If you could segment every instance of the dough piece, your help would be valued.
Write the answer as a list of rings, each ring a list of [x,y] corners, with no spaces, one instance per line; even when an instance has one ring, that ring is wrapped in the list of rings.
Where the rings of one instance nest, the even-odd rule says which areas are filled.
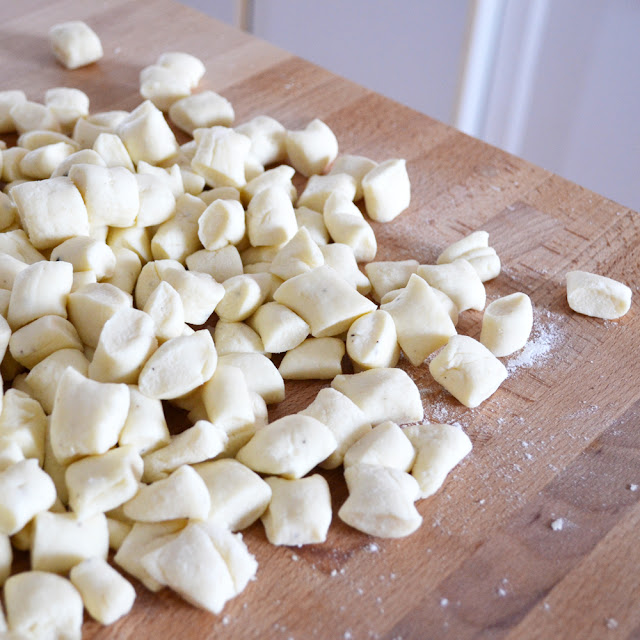
[[[362,186],[366,210],[369,217],[377,222],[388,222],[394,219],[410,205],[410,182],[406,167],[406,161],[402,159],[391,159],[377,165],[362,178]]]
[[[206,71],[204,63],[196,57],[186,52],[179,52],[171,51],[169,52],[163,52],[158,58],[156,62],[159,65],[168,69],[178,76],[184,77],[187,81],[191,89],[196,88]]]
[[[208,330],[199,330],[192,334],[172,338],[161,345],[146,362],[139,376],[138,384],[140,392],[152,398],[165,399],[176,398],[186,394],[203,384],[213,375],[217,364],[217,355],[211,334]]]
[[[420,366],[429,355],[445,344],[450,337],[456,334],[456,329],[448,313],[440,303],[437,295],[427,282],[416,274],[412,274],[406,287],[390,302],[383,305],[381,309],[389,313],[392,317],[396,326],[398,342],[404,353],[414,366]]]
[[[193,466],[204,481],[209,492],[211,503],[208,520],[226,527],[232,531],[237,531],[247,528],[263,514],[270,502],[272,493],[270,486],[256,473],[235,459],[229,458],[204,462]]]
[[[102,513],[82,519],[73,513],[54,513],[46,511],[40,513],[35,517],[33,541],[31,547],[31,567],[35,570],[50,571],[54,573],[65,574],[74,566],[88,558],[95,557],[106,560],[108,552],[109,534],[105,515]]]
[[[353,199],[356,201],[363,197],[362,180],[367,173],[377,166],[376,162],[366,157],[353,155],[343,155],[336,158],[332,165],[328,175],[343,173],[350,175],[355,179],[356,191]]]
[[[347,524],[367,534],[387,538],[395,538],[407,536],[417,530],[422,522],[422,518],[416,509],[414,503],[419,494],[419,487],[417,482],[412,476],[397,469],[375,465],[357,464],[347,468],[344,473],[350,495],[338,512],[338,516]]]
[[[72,139],[79,144],[81,148],[90,149],[93,145],[98,136],[102,133],[116,133],[117,127],[129,114],[129,111],[115,110],[96,113],[85,117],[78,118],[75,123],[72,135]]]
[[[282,245],[292,239],[297,231],[297,223],[293,206],[286,188],[277,184],[263,188],[254,195],[248,205],[246,212],[246,218],[247,234],[251,245],[255,247],[264,246]]]
[[[11,196],[15,202],[22,226],[26,232],[33,246],[37,249],[46,249],[51,248],[72,237],[89,235],[89,225],[88,210],[81,194],[69,177],[58,177],[19,184],[11,190]]]
[[[251,147],[250,154],[261,164],[266,166],[278,162],[283,162],[286,158],[286,148],[285,144],[286,130],[282,124],[270,116],[264,115],[258,115],[252,119],[236,127],[236,131],[250,138],[251,142]]]
[[[199,420],[192,426],[178,434],[172,436],[168,444],[145,455],[144,460],[144,474],[142,478],[144,482],[148,483],[165,478],[179,467],[186,464],[192,465],[215,457],[223,451],[227,441],[227,436],[222,428],[205,420]],[[134,493],[128,497],[133,497]]]
[[[141,485],[136,495],[123,505],[124,515],[134,520],[142,522],[157,522],[182,518],[206,519],[210,509],[210,498],[205,484],[201,477],[189,465],[182,465],[167,477],[147,485]]]
[[[60,380],[56,391],[50,425],[50,436],[53,453],[59,462],[67,464],[83,456],[105,453],[118,442],[119,435],[127,416],[130,398],[127,386],[123,384],[103,383],[88,379],[70,366],[65,371]]]
[[[286,151],[291,164],[298,172],[307,177],[313,174],[322,174],[338,155],[338,142],[336,136],[326,124],[318,119],[314,119],[302,130],[295,131],[289,130],[286,137]]]
[[[69,465],[65,473],[65,480],[68,490],[68,502],[71,509],[83,520],[115,508],[132,498],[136,494],[143,471],[143,461],[133,445],[125,445],[113,449],[103,454],[83,458]]]
[[[345,468],[358,464],[367,464],[392,468],[406,472],[410,471],[415,459],[416,453],[413,446],[404,433],[393,421],[386,421],[378,425],[359,439],[345,452],[343,464]]]
[[[126,307],[119,310],[104,324],[91,362],[88,369],[89,377],[100,382],[120,382],[128,384],[136,383],[145,363],[157,348],[158,344],[155,334],[155,328],[153,320],[146,312]]]
[[[245,320],[259,308],[269,295],[271,280],[267,274],[260,273],[256,274],[244,274],[230,278],[223,283],[224,291],[224,296],[217,306],[216,311],[219,318],[228,322],[239,322]]]
[[[482,282],[495,278],[500,273],[501,267],[500,260],[495,250],[488,246],[489,237],[489,233],[485,231],[476,231],[455,242],[449,246],[438,256],[437,264],[443,264],[450,263],[458,259],[467,259],[477,272]]]
[[[0,233],[0,253],[9,255],[29,265],[41,261],[46,259],[40,252],[36,250],[24,231],[20,228]]]
[[[122,544],[124,540],[131,530],[132,526],[133,525],[113,518],[107,517],[107,522],[109,534],[109,549],[117,552]]]
[[[41,571],[24,571],[10,577],[5,584],[4,593],[8,627],[19,638],[58,638],[62,640],[82,640],[83,601],[75,587],[65,578],[54,574]],[[8,638],[13,636],[8,634]]]
[[[77,150],[73,144],[69,144],[65,142],[58,142],[36,148],[24,155],[20,162],[20,169],[24,175],[32,179],[39,180],[47,179],[51,177],[53,172],[60,163]]]
[[[371,430],[371,425],[364,413],[359,407],[346,396],[333,388],[325,388],[320,390],[312,403],[299,413],[319,420],[331,430],[337,442],[337,447],[319,466],[325,469],[333,469],[342,464],[345,452],[355,442]]]
[[[632,290],[622,283],[607,277],[583,271],[573,271],[566,274],[567,289],[567,300],[571,309],[581,314],[604,319],[618,319],[627,313],[631,304]]]
[[[122,447],[128,445],[133,445],[140,455],[157,449],[169,443],[170,435],[166,422],[162,405],[159,399],[151,398],[141,393],[138,387],[134,385],[129,385],[130,402],[129,409],[124,425],[120,433],[118,443]]]
[[[176,162],[167,168],[159,167],[150,164],[143,161],[139,161],[137,168],[138,175],[150,175],[160,179],[164,185],[168,187],[175,199],[180,197],[185,194],[184,182],[180,166]]]
[[[285,396],[284,382],[277,368],[267,357],[258,353],[233,353],[219,357],[219,365],[229,365],[240,368],[243,373],[249,390],[259,394],[267,404],[274,404],[282,401]]]
[[[231,353],[255,352],[265,355],[265,348],[259,334],[250,326],[242,322],[229,322],[218,320],[213,333],[214,341],[219,356],[225,355]]]
[[[383,310],[377,310],[360,317],[352,324],[347,333],[346,350],[354,365],[359,370],[365,370],[375,368],[386,368],[395,367],[399,359],[400,353],[400,348],[398,344],[396,327],[391,315]]]
[[[191,164],[193,170],[204,177],[207,184],[212,187],[229,186],[239,188],[246,184],[245,165],[251,146],[251,140],[229,128],[220,126],[215,126],[210,128],[200,129],[194,132],[197,148]]]
[[[309,335],[309,325],[301,318],[287,307],[277,302],[270,302],[263,305],[248,319],[249,323],[257,332],[265,350],[270,353],[281,353],[286,352],[300,345]]]
[[[360,407],[371,424],[375,425],[390,420],[399,424],[403,424],[422,420],[424,413],[419,391],[415,384],[405,371],[395,368],[378,368],[351,375],[340,375],[335,377],[331,386],[351,399],[356,405]]]
[[[26,102],[13,106],[10,111],[10,115],[13,120],[16,131],[20,134],[28,133],[32,131],[49,130],[53,132],[61,132],[60,124],[55,117],[52,110],[48,107],[39,103],[27,100]]]
[[[324,337],[338,335],[347,329],[357,317],[375,309],[375,305],[355,290],[332,268],[325,265],[285,281],[274,294],[274,300],[290,308],[308,323],[313,337]]]
[[[48,31],[49,40],[53,53],[60,63],[68,69],[75,69],[95,62],[103,57],[103,50],[99,37],[87,24],[81,21],[70,21],[54,25]]]
[[[146,100],[150,100],[159,109],[163,111],[168,111],[174,103],[190,95],[191,89],[189,82],[186,78],[165,67],[155,64],[143,68],[140,72],[139,77],[139,85],[140,95]]]
[[[245,213],[241,203],[235,200],[216,199],[207,207],[198,220],[198,236],[204,248],[211,251],[222,248],[229,244],[236,244],[245,236]]]
[[[272,545],[298,546],[325,542],[332,516],[331,497],[327,481],[321,475],[315,474],[308,477],[292,480],[273,477],[265,479],[272,491],[272,497],[268,508],[261,518],[267,538]]]
[[[72,264],[74,272],[93,271],[97,279],[101,280],[114,274],[116,263],[116,259],[111,247],[104,243],[85,236],[79,236],[69,239],[55,247],[51,253],[51,261],[61,260]]]
[[[176,209],[176,199],[167,181],[156,175],[148,173],[137,173],[135,179],[137,184],[139,200],[139,207],[136,219],[136,226],[143,227],[152,227],[162,224],[173,217]]]
[[[152,319],[156,336],[160,342],[165,342],[170,339],[182,335],[185,326],[184,309],[182,299],[176,290],[166,281],[161,281],[148,298],[144,306],[143,310]]]
[[[337,443],[330,429],[316,419],[298,414],[294,414],[278,419],[256,432],[252,438],[236,455],[237,460],[256,472],[292,478],[300,478],[329,456],[336,449]]]
[[[278,251],[271,264],[269,271],[273,274],[285,280],[295,276],[309,271],[324,264],[324,257],[319,247],[314,241],[306,228],[303,228],[298,230],[291,240]]]
[[[407,284],[411,275],[416,273],[419,265],[418,260],[395,261],[371,262],[365,266],[365,272],[370,282],[373,289],[373,297],[376,302],[380,303],[385,295],[389,292],[398,289],[404,288]]]
[[[306,228],[314,242],[319,246],[325,245],[329,242],[330,238],[329,234],[324,223],[324,219],[322,213],[305,207],[296,207],[294,211],[299,229]]]
[[[292,203],[298,198],[297,190],[291,181],[296,172],[292,167],[283,164],[268,170],[255,177],[242,187],[241,194],[243,204],[247,205],[262,190],[273,187],[278,187],[284,189]]]
[[[371,292],[371,285],[367,277],[359,268],[352,247],[343,243],[333,242],[332,243],[320,246],[326,265],[334,269],[341,277],[361,294],[366,297]]]
[[[416,457],[410,473],[416,478],[420,487],[420,498],[427,498],[437,492],[444,482],[448,474],[472,449],[472,443],[461,427],[443,424],[431,423],[425,423],[414,425],[409,425],[404,430],[404,434],[411,442],[416,450]]]
[[[0,133],[11,133],[15,131],[15,124],[10,115],[10,112],[13,106],[22,104],[27,101],[25,93],[20,90],[4,90],[0,92]]]
[[[49,476],[40,468],[36,459],[29,459],[17,462],[0,473],[0,490],[2,497],[2,503],[0,507],[0,534],[12,536],[19,531],[35,516],[39,513],[47,510],[54,504],[56,497],[56,490],[53,482]]]
[[[429,362],[429,369],[434,379],[464,405],[470,408],[476,407],[493,394],[507,377],[507,371],[505,367],[484,345],[470,337],[461,335],[457,335],[452,337],[444,348]]]
[[[206,90],[199,93],[178,99],[169,107],[169,117],[180,129],[192,135],[195,129],[211,127],[218,125],[229,127],[233,124],[235,116],[233,107],[227,99],[211,90]],[[244,133],[241,129],[238,133]]]
[[[444,292],[453,301],[459,313],[468,309],[483,310],[486,302],[486,294],[484,286],[477,273],[470,263],[463,259],[458,259],[451,263],[436,265],[420,265],[416,274],[426,280],[429,285]]]
[[[104,560],[100,558],[90,558],[73,567],[70,572],[70,579],[72,583],[80,593],[85,607],[91,616],[100,623],[106,625],[111,624],[128,613],[132,609],[136,595],[134,587]]]
[[[338,192],[343,197],[351,201],[355,200],[356,188],[356,181],[351,175],[344,173],[336,173],[327,175],[312,175],[309,179],[303,191],[296,202],[296,207],[307,207],[319,212],[323,212],[326,201],[332,194]]]
[[[345,352],[345,344],[341,339],[332,337],[325,337],[321,338],[308,338],[299,345],[287,352],[281,362],[279,370],[283,378],[293,380],[324,379],[330,380],[342,373],[342,362]]]
[[[497,357],[507,356],[524,347],[529,337],[533,323],[533,312],[530,298],[525,293],[514,293],[491,302],[484,311],[480,342],[490,350]]]
[[[82,91],[76,88],[66,87],[55,87],[48,89],[45,93],[45,105],[51,110],[63,129],[67,133],[71,133],[78,118],[89,116],[89,97]]]

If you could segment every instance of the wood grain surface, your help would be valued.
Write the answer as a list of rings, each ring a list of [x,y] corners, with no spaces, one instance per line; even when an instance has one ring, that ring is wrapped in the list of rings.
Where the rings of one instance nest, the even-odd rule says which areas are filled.
[[[342,153],[362,154],[379,161],[394,157],[406,158],[412,185],[412,206],[391,224],[375,224],[380,260],[413,258],[430,264],[447,244],[476,229],[486,229],[503,262],[503,273],[487,285],[488,300],[517,291],[528,293],[535,306],[535,324],[529,347],[504,361],[511,375],[494,396],[473,411],[460,406],[431,379],[426,364],[417,368],[401,363],[420,387],[428,420],[460,423],[472,439],[474,451],[450,476],[438,494],[417,504],[425,522],[416,534],[401,540],[374,539],[348,528],[335,515],[326,543],[291,549],[269,546],[259,522],[245,532],[245,540],[259,562],[257,579],[217,617],[192,607],[167,590],[152,595],[136,584],[139,597],[131,614],[109,628],[86,619],[84,637],[94,639],[185,638],[361,639],[572,638],[640,638],[640,489],[640,321],[635,297],[629,314],[613,323],[571,313],[566,301],[565,272],[576,268],[601,273],[629,284],[637,298],[640,255],[640,216],[633,211],[262,42],[168,0],[49,0],[4,2],[0,34],[0,89],[21,88],[35,101],[51,86],[78,86],[90,96],[92,111],[134,107],[139,103],[138,72],[165,50],[183,50],[202,58],[208,70],[199,88],[216,90],[233,102],[237,123],[265,112],[292,130],[319,116],[336,132]],[[71,19],[84,19],[100,34],[106,55],[98,64],[67,72],[53,60],[45,34],[52,24]],[[287,383],[287,398],[270,412],[273,418],[305,407],[323,383]],[[347,495],[340,470],[326,474],[332,488],[334,515]],[[482,314],[465,311],[458,330],[477,338]],[[563,527],[555,531],[550,523],[561,519]]]

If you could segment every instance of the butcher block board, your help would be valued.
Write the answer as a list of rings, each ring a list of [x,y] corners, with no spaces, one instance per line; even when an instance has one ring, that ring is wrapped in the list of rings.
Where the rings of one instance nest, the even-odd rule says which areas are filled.
[[[109,628],[86,619],[83,636],[90,639],[195,638],[344,639],[515,638],[640,638],[640,489],[640,320],[635,297],[630,312],[619,321],[604,321],[574,314],[566,303],[565,273],[575,269],[597,272],[630,284],[637,298],[640,257],[640,216],[631,210],[260,41],[169,0],[100,0],[5,1],[0,32],[1,89],[19,88],[40,102],[49,86],[77,86],[89,94],[92,110],[131,109],[139,103],[138,72],[165,50],[188,51],[203,60],[208,70],[199,89],[213,89],[232,101],[238,124],[260,113],[276,117],[289,129],[300,128],[317,116],[336,132],[342,153],[361,154],[376,160],[405,157],[412,185],[412,206],[391,224],[373,224],[379,243],[378,260],[414,259],[431,264],[446,245],[477,229],[487,230],[504,266],[501,275],[487,284],[488,300],[520,290],[531,296],[535,310],[534,329],[528,347],[505,360],[510,375],[494,396],[472,411],[461,406],[431,379],[427,365],[415,368],[401,362],[421,390],[427,420],[460,424],[473,441],[473,451],[453,472],[437,495],[416,504],[425,522],[415,534],[400,540],[375,539],[346,527],[335,514],[347,495],[340,470],[326,474],[332,489],[334,517],[326,543],[296,548],[269,546],[259,522],[243,533],[245,541],[259,563],[257,578],[217,617],[187,604],[168,590],[152,595],[136,583],[138,597],[132,613]],[[69,19],[85,19],[100,35],[106,55],[98,64],[67,72],[53,60],[45,34],[51,25]],[[273,418],[305,408],[323,383],[290,383],[283,403],[270,409]],[[458,331],[478,338],[481,318],[478,312],[464,312]]]

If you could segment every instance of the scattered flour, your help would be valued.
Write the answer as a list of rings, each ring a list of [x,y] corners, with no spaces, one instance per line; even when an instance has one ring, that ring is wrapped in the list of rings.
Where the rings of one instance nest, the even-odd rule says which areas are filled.
[[[450,601],[446,598],[441,598],[440,602],[440,606],[443,607],[443,608],[448,606],[449,602]]]
[[[562,518],[557,518],[550,523],[550,526],[553,531],[559,531],[563,530],[564,526],[564,519]]]
[[[554,349],[562,339],[562,335],[559,324],[554,318],[554,314],[548,311],[538,313],[538,318],[535,318],[530,338],[525,347],[505,363],[509,374],[522,367],[530,367],[538,365],[549,357]],[[542,320],[540,316],[545,316],[546,320]]]
[[[608,618],[606,621],[606,626],[607,628],[612,630],[617,628],[618,626],[618,622],[616,619],[612,618]]]
[[[638,485],[636,484],[629,484],[628,489],[633,492],[634,492],[638,490]]]

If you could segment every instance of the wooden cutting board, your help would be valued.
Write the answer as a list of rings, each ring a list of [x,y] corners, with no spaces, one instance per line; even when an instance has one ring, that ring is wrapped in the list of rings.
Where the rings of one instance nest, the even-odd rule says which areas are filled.
[[[85,638],[206,638],[343,639],[512,638],[640,638],[640,503],[640,381],[638,301],[621,321],[608,322],[577,315],[566,306],[565,273],[575,268],[598,272],[630,284],[637,298],[640,255],[640,216],[633,211],[251,37],[168,0],[140,1],[23,0],[4,4],[0,36],[0,89],[21,88],[34,100],[42,100],[47,87],[78,86],[91,97],[91,110],[131,109],[139,103],[138,72],[165,50],[183,50],[204,60],[208,72],[199,87],[218,91],[234,103],[237,124],[265,112],[293,130],[318,116],[335,131],[343,153],[362,154],[379,161],[394,157],[406,158],[413,188],[411,208],[388,225],[375,224],[380,260],[413,259],[430,264],[446,245],[477,229],[486,229],[504,265],[501,275],[487,285],[488,300],[517,291],[528,293],[535,306],[535,326],[528,348],[505,361],[511,375],[494,396],[474,411],[460,406],[431,379],[427,367],[405,367],[420,387],[428,420],[461,424],[474,442],[474,451],[451,475],[438,495],[417,504],[425,522],[416,534],[401,540],[373,539],[343,525],[336,515],[325,544],[294,548],[270,547],[259,523],[245,532],[245,540],[259,562],[257,579],[217,617],[189,606],[168,590],[153,595],[138,586],[138,599],[131,614],[107,629],[87,619]],[[96,65],[67,72],[52,59],[45,34],[52,24],[71,19],[85,19],[102,38],[106,56]],[[271,410],[274,418],[307,406],[322,384],[287,384],[287,400]],[[329,474],[335,513],[347,495],[340,471]],[[466,311],[458,330],[477,338],[482,315]]]

